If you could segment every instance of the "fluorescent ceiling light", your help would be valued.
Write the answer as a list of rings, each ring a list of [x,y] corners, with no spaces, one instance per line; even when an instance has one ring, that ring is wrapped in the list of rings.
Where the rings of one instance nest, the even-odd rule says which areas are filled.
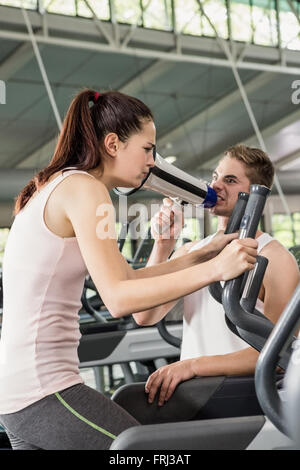
[[[177,159],[177,157],[175,156],[167,156],[169,157],[165,157],[164,160],[169,163],[171,164],[175,162]]]

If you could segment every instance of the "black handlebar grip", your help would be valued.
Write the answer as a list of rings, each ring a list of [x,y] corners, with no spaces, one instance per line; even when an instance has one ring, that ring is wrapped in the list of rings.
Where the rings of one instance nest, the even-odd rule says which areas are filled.
[[[239,230],[241,222],[242,219],[246,208],[249,197],[249,193],[241,192],[238,195],[238,199],[235,205],[232,213],[227,224],[227,226],[224,233],[227,234],[233,233]]]
[[[238,199],[235,205],[231,216],[228,222],[224,233],[227,234],[233,233],[239,230],[240,225],[244,214],[247,203],[249,198],[249,194],[241,191],[238,195]],[[220,303],[222,303],[222,291],[223,289],[220,282],[214,282],[209,287],[209,291],[213,298]]]
[[[263,278],[268,264],[268,259],[262,256],[257,256],[257,261],[255,266],[253,270],[248,273],[246,273],[247,275],[246,281],[244,289],[244,295],[240,303],[244,310],[253,313],[257,300],[262,283]]]
[[[265,204],[267,196],[270,194],[270,189],[265,186],[255,184],[250,186],[250,194],[244,215],[241,221],[239,238],[255,238],[256,233],[258,226]]]
[[[226,316],[236,326],[242,329],[266,338],[272,329],[273,325],[267,318],[262,318],[258,315],[251,314],[240,305],[240,292],[243,278],[243,274],[237,278],[226,282],[223,290],[222,301]],[[241,222],[240,231],[240,238],[255,237],[259,222],[261,216],[265,205],[266,199],[270,192],[269,188],[259,185],[251,185],[249,199]]]
[[[257,362],[255,376],[255,385],[258,399],[262,408],[266,415],[280,431],[288,435],[290,431],[284,418],[283,414],[283,404],[278,393],[275,382],[276,370],[277,365],[284,352],[290,351],[290,359],[292,356],[292,350],[291,343],[296,339],[293,334],[299,325],[300,295],[300,284],[299,284],[289,302],[285,308],[263,348]],[[293,360],[289,360],[287,377],[293,367]],[[288,399],[284,404],[284,406],[289,406]],[[297,420],[299,413],[294,416]],[[299,402],[296,407],[299,409]],[[290,395],[287,394],[287,400]]]
[[[172,334],[170,334],[166,327],[165,318],[161,319],[156,325],[161,336],[166,342],[180,349],[181,345],[181,340],[180,338],[175,336]]]

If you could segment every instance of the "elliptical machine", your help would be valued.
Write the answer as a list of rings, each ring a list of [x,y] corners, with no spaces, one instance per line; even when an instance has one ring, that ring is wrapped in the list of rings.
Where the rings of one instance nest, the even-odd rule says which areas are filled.
[[[138,380],[143,380],[161,364],[167,364],[167,360],[173,360],[179,358],[179,351],[178,347],[182,333],[182,322],[172,322],[167,331],[164,325],[148,327],[142,327],[138,326],[131,315],[118,319],[113,318],[106,309],[100,296],[91,278],[87,277],[85,281],[81,299],[84,310],[82,309],[80,329],[82,335],[78,349],[78,354],[81,368],[93,368],[97,390],[107,393],[103,370],[104,365],[108,370],[108,384],[109,394],[119,385],[120,381],[127,383],[132,383]],[[132,259],[128,260],[133,268],[137,269],[145,265],[149,256],[154,242],[147,233],[146,237],[141,240]],[[123,247],[129,227],[129,223],[122,227],[118,242],[120,253]],[[122,371],[122,377],[116,377],[112,370],[115,364],[119,365]],[[174,340],[170,343],[166,341],[164,337],[165,332]],[[131,363],[135,363],[134,369]]]
[[[268,339],[259,357],[256,369],[255,380],[257,395],[262,408],[269,419],[277,429],[291,438],[292,442],[290,448],[300,450],[300,350],[299,346],[300,336],[297,340],[293,335],[299,329],[300,323],[300,283],[295,290],[293,295]],[[292,352],[285,377],[283,383],[283,390],[278,390],[274,378],[277,365],[281,357],[286,355],[286,351],[292,347]]]
[[[230,382],[229,389],[225,395],[222,409],[226,411],[228,394],[236,397],[239,392],[236,386],[240,379],[248,379],[254,387],[254,378],[218,377],[202,377],[183,382],[177,387],[171,400],[158,410],[147,404],[143,384],[123,387],[116,392],[113,399],[131,413],[142,423],[146,414],[146,423],[151,423],[150,419],[154,414],[158,422],[163,424],[149,424],[128,429],[119,435],[112,445],[110,449],[136,449],[204,449],[229,449],[272,448],[282,445],[290,445],[290,440],[267,420],[258,406],[252,416],[247,410],[248,390],[244,396],[244,413],[232,415],[226,418],[213,415],[208,419],[200,418],[201,409],[205,408],[216,393],[215,384],[219,379],[218,389],[223,382]],[[219,285],[216,289],[221,296],[230,328],[252,346],[260,351],[273,328],[273,324],[254,308],[263,276],[267,263],[263,260],[258,262],[254,275],[248,281],[245,298],[240,299],[242,288],[244,284],[242,277],[226,282],[223,291]],[[241,218],[240,231],[240,237],[255,236],[258,224],[269,190],[259,185],[252,185],[249,198],[244,214]],[[289,346],[284,355],[279,358],[279,363],[282,368],[286,368],[292,350]],[[258,282],[255,281],[257,275]]]

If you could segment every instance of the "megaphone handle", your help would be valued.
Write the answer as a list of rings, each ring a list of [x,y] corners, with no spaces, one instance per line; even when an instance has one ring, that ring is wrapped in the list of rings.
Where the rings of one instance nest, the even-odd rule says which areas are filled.
[[[183,203],[183,200],[177,197],[170,197],[170,198],[173,202],[172,208],[173,206],[173,205],[182,207]]]
[[[164,223],[160,226],[156,223],[154,223],[154,228],[157,233],[161,234],[165,232],[170,229],[174,222],[172,224]],[[172,212],[173,207],[182,207],[183,203],[183,202],[181,199],[172,197],[168,197],[173,201],[173,203],[170,209]],[[174,209],[173,212],[175,213]]]

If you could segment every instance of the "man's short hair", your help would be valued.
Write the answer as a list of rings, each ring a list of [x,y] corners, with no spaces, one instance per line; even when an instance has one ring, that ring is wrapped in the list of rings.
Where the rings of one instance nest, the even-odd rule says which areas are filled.
[[[274,167],[268,155],[263,151],[259,149],[255,148],[251,148],[243,144],[237,144],[237,145],[230,147],[225,151],[225,155],[236,159],[244,164],[245,168],[245,172],[251,184],[259,184],[264,185],[271,189],[273,183],[274,175]]]

